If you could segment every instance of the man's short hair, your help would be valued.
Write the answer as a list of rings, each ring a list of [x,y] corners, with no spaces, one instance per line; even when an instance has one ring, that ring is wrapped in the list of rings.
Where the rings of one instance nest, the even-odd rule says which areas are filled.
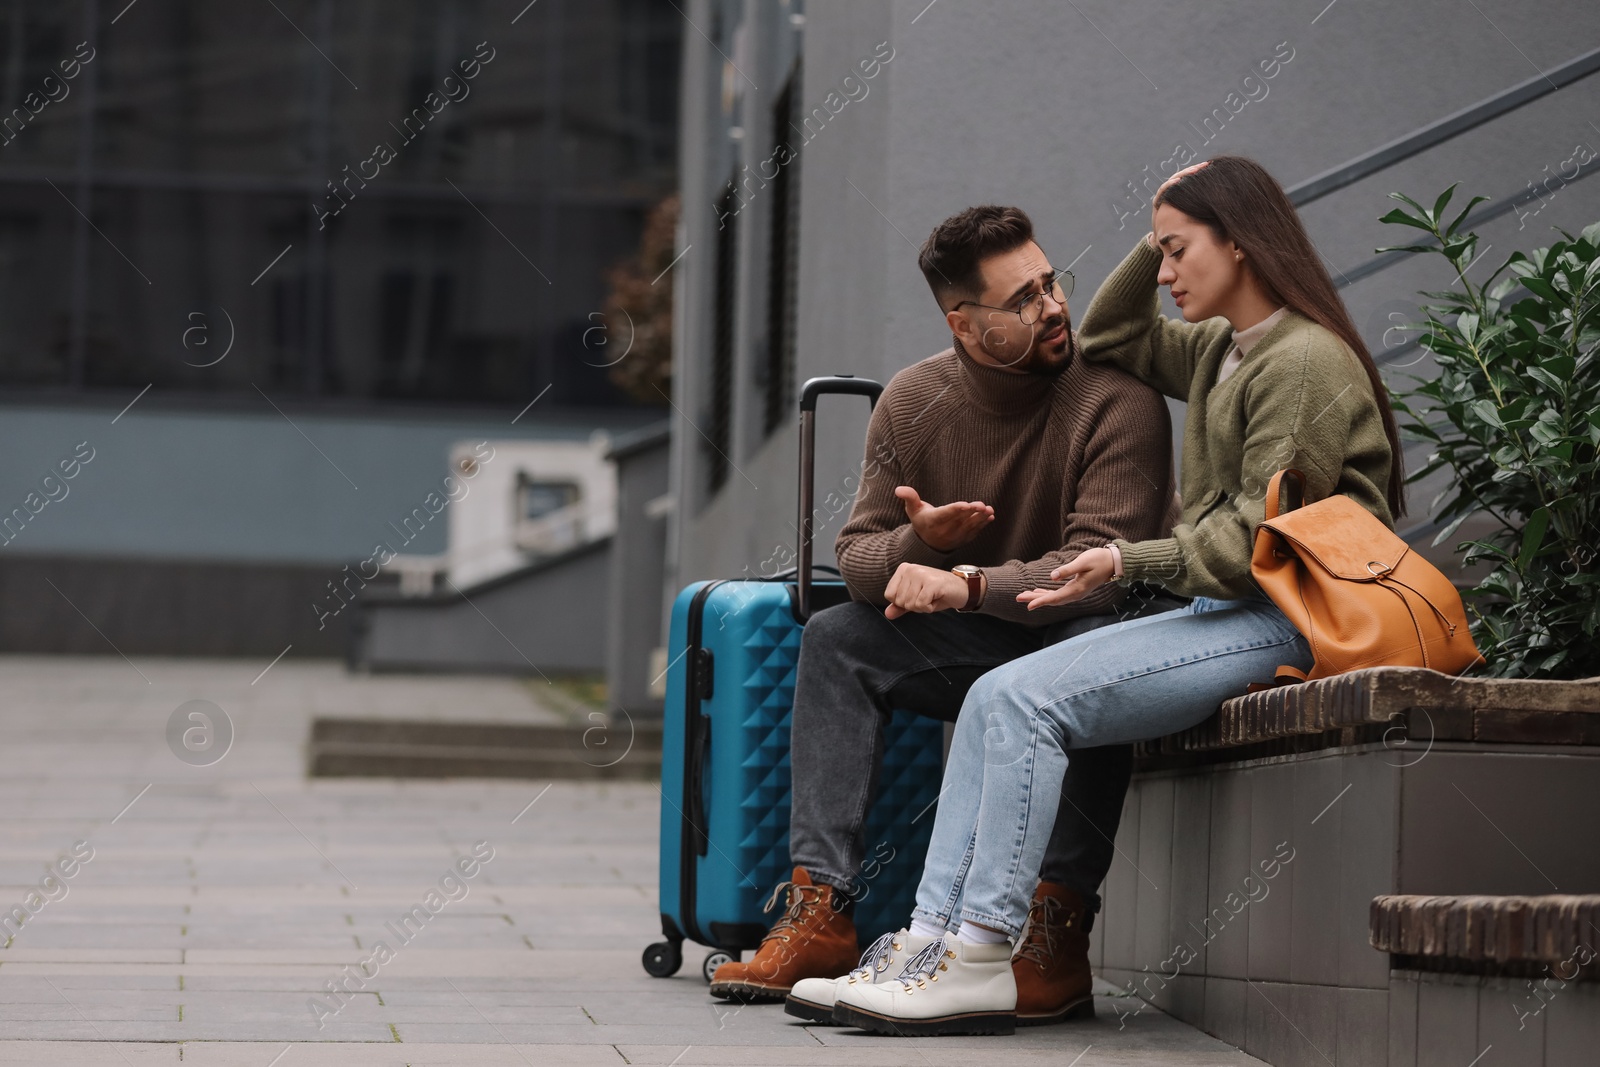
[[[984,290],[981,261],[989,257],[1011,251],[1033,239],[1033,224],[1027,214],[1019,208],[1010,206],[984,205],[969,208],[945,220],[935,227],[919,252],[918,264],[942,309],[948,309],[962,300],[976,299]]]

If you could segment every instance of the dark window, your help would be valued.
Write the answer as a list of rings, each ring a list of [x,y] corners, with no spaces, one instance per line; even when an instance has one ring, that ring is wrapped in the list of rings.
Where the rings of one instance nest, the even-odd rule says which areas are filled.
[[[20,384],[39,385],[62,379],[66,365],[66,321],[49,312],[48,285],[36,269],[41,257],[40,216],[33,212],[0,213],[0,325],[0,366],[7,367],[13,380]]]
[[[449,391],[452,375],[448,347],[451,313],[455,288],[453,276],[443,273],[421,273],[410,270],[387,272],[382,281],[379,327],[383,342],[379,354],[379,375],[375,391],[382,395],[404,397],[437,395],[440,389]]]
[[[537,520],[576,503],[581,496],[579,486],[570,482],[544,482],[532,481],[524,475],[519,481],[519,518],[528,521]]]
[[[260,404],[257,386],[276,400],[313,395],[415,410],[414,400],[521,406],[551,386],[543,405],[612,405],[627,402],[579,341],[607,296],[609,269],[636,250],[645,211],[676,187],[677,85],[683,15],[660,0],[549,0],[507,13],[485,2],[303,0],[272,4],[138,4],[110,25],[127,0],[104,4],[90,59],[79,4],[48,0],[9,0],[0,11],[0,177],[0,391],[89,391],[119,405],[150,383],[153,398],[225,394]]]
[[[707,466],[709,491],[715,493],[726,482],[730,465],[729,454],[732,440],[735,315],[737,266],[736,213],[738,207],[735,182],[731,176],[727,189],[717,202],[716,213],[721,225],[716,237],[716,259],[712,317],[712,342],[710,388],[711,408],[708,432]]]
[[[767,311],[767,346],[764,382],[764,431],[770,435],[782,422],[794,403],[796,300],[798,264],[799,160],[792,157],[788,141],[797,97],[798,61],[773,109],[771,163],[764,168],[778,167],[771,184]]]

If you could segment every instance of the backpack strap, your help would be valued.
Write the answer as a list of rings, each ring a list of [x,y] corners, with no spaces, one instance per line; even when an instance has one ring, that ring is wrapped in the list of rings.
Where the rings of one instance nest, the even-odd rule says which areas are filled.
[[[1265,510],[1264,519],[1269,520],[1277,518],[1280,513],[1281,492],[1284,481],[1288,479],[1294,491],[1294,502],[1288,510],[1294,510],[1304,505],[1306,480],[1304,474],[1296,468],[1285,468],[1274,474],[1267,487],[1264,504]]]
[[[1282,686],[1296,684],[1307,680],[1307,673],[1287,664],[1277,666],[1273,682],[1267,683],[1250,683],[1247,688],[1248,693],[1255,693],[1268,691]]]

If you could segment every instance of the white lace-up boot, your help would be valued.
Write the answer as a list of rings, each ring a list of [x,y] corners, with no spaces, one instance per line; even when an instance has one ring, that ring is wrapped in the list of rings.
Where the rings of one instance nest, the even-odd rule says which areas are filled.
[[[907,929],[882,935],[863,953],[858,967],[847,975],[836,978],[809,978],[796,983],[785,1002],[785,1013],[813,1022],[831,1023],[838,990],[847,986],[893,980],[907,961],[938,939],[909,933]]]
[[[949,1034],[1011,1034],[1015,1031],[1017,992],[1011,965],[1012,946],[1008,943],[972,944],[948,935],[933,942],[909,960],[895,979],[869,984],[839,985],[833,1016],[835,1022],[895,1036],[929,1036]]]

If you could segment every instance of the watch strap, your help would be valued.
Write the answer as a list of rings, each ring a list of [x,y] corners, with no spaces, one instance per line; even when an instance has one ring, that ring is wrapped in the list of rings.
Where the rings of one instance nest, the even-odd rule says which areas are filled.
[[[983,596],[983,575],[981,569],[975,569],[965,572],[956,572],[966,579],[968,586],[968,600],[958,611],[969,613],[977,611],[981,607]]]

